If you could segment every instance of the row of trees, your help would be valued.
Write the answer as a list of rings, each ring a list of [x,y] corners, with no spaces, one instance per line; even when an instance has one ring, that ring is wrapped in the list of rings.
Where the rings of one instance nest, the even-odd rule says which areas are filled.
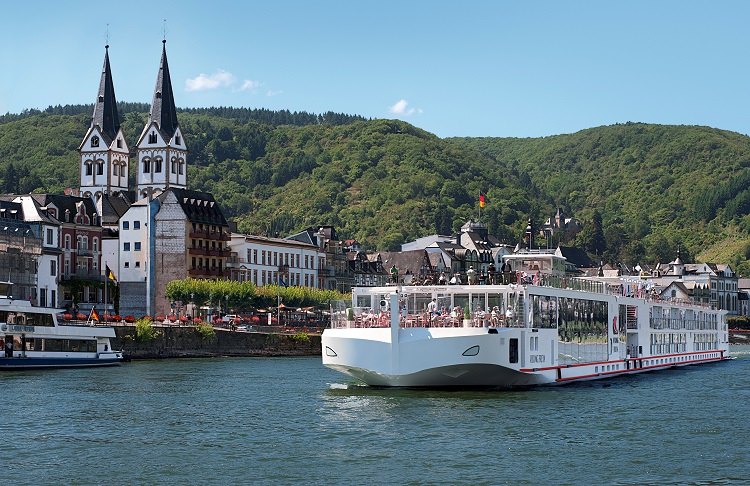
[[[219,305],[225,309],[232,309],[236,312],[244,312],[277,306],[279,298],[287,307],[314,307],[318,309],[326,309],[331,301],[346,299],[343,295],[336,291],[317,289],[309,287],[288,287],[275,285],[257,286],[253,282],[217,281],[187,278],[170,282],[166,289],[166,297],[172,301],[180,301],[186,304],[191,302],[198,306]]]

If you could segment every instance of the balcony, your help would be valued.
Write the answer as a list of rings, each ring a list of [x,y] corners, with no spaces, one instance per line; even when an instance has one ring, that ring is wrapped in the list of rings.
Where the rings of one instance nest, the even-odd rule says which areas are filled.
[[[229,275],[229,271],[224,269],[214,268],[200,267],[196,267],[188,270],[188,274],[191,276],[222,276]]]
[[[189,247],[188,250],[189,254],[193,255],[208,256],[226,257],[230,257],[232,253],[230,249],[226,249],[203,247]]]
[[[190,238],[196,238],[212,240],[219,241],[231,241],[231,235],[224,231],[220,231],[192,230],[188,233]]]
[[[93,251],[89,249],[85,248],[78,248],[76,251],[76,255],[80,257],[93,257]]]

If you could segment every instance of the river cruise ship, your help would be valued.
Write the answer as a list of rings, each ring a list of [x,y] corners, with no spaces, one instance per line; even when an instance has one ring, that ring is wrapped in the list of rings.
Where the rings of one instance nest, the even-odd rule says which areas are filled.
[[[0,281],[0,342],[3,346],[0,350],[0,370],[107,366],[118,365],[123,359],[122,351],[112,351],[110,339],[116,337],[113,327],[84,324],[76,325],[58,322],[58,309],[31,306],[29,301],[12,299],[7,291],[11,285]]]
[[[704,305],[662,300],[637,278],[566,277],[561,274],[540,274],[519,279],[520,283],[495,285],[393,286],[358,288],[353,289],[351,308],[332,308],[332,324],[322,334],[322,359],[325,366],[351,376],[368,385],[387,387],[515,387],[562,384],[585,380],[592,380],[729,359],[726,311]]]

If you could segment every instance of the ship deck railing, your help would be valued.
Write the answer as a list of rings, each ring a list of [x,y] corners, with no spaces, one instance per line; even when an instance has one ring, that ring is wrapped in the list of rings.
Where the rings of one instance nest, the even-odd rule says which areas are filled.
[[[500,328],[508,328],[523,327],[522,321],[515,318],[507,318],[503,316],[493,316],[489,313],[473,312],[465,325],[463,316],[457,317],[451,314],[443,315],[431,315],[427,313],[418,313],[399,316],[399,327],[404,328],[451,328],[464,327],[487,328],[491,327]],[[332,319],[331,328],[336,329],[359,328],[379,328],[390,327],[391,323],[390,312],[357,316],[354,320]]]
[[[602,294],[638,298],[654,303],[670,304],[699,309],[715,310],[714,304],[696,302],[683,299],[671,298],[664,299],[654,292],[649,290],[635,282],[631,284],[624,282],[615,284],[594,280],[590,278],[572,277],[565,277],[549,274],[541,274],[529,279],[529,284],[552,288],[583,291]]]

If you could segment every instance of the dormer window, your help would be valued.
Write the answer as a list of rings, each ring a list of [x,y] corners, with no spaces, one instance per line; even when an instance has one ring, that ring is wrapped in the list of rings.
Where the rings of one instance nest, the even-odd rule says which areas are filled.
[[[99,137],[97,136],[93,136],[91,140],[91,146],[94,147],[98,147],[99,145]]]
[[[117,149],[118,148],[122,148],[122,140],[118,138],[116,142]]]
[[[153,132],[149,134],[149,139],[148,143],[150,144],[154,144],[157,143],[157,137],[155,132]]]
[[[99,102],[104,102],[104,96],[102,95],[100,95],[98,99]]]
[[[181,138],[179,135],[175,137],[175,142],[177,145],[181,144]]]
[[[162,95],[161,92],[157,91],[155,95],[157,99],[161,99]]]

